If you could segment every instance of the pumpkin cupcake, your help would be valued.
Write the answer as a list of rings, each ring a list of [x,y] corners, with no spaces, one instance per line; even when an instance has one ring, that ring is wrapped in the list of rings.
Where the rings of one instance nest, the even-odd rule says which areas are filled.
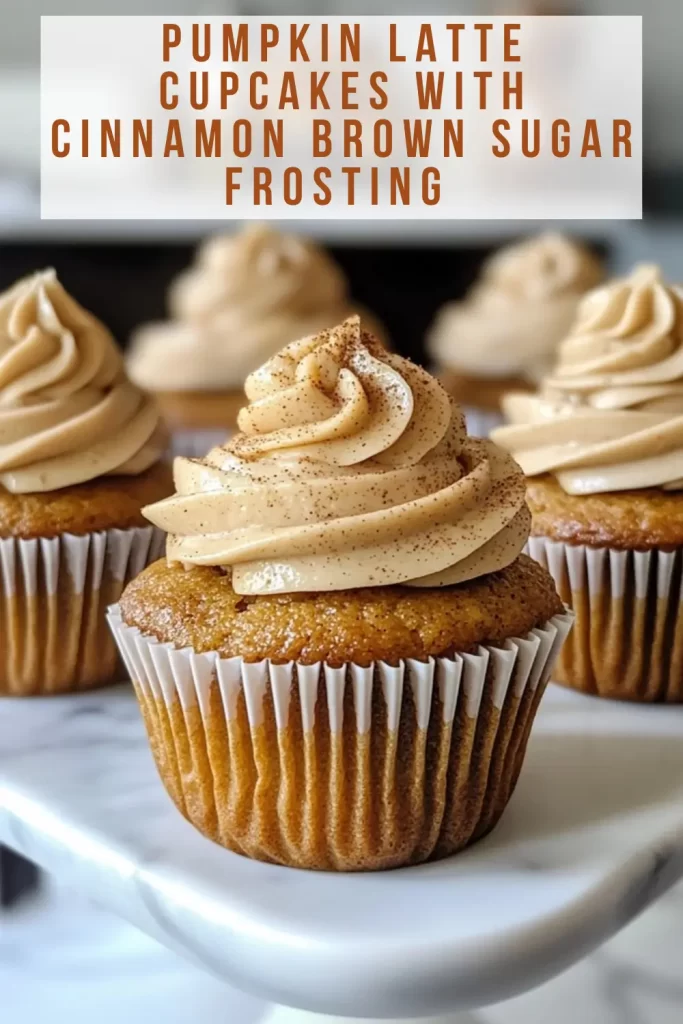
[[[172,485],[170,468],[159,460],[166,443],[154,404],[126,379],[120,354],[108,330],[65,292],[51,269],[23,279],[0,296],[0,616],[2,635],[0,654],[0,694],[19,696],[81,690],[113,681],[117,667],[116,649],[106,628],[105,609],[120,596],[126,582],[163,551],[163,535],[145,523],[140,507],[169,493]]]
[[[527,497],[534,517],[529,551],[551,570],[562,597],[576,612],[576,627],[560,658],[555,679],[583,692],[631,701],[683,701],[683,618],[680,613],[683,574],[683,290],[667,284],[656,267],[640,266],[626,279],[614,281],[588,295],[582,302],[575,325],[561,346],[557,365],[536,396],[512,394],[503,403],[511,425],[494,431],[494,440],[513,454],[529,478]]]
[[[205,834],[232,850],[260,859],[305,868],[341,870],[384,869],[447,856],[485,835],[499,819],[516,784],[533,718],[569,621],[547,571],[521,553],[530,525],[522,474],[512,459],[490,442],[467,438],[462,415],[438,382],[412,363],[383,349],[354,319],[290,345],[248,378],[238,434],[200,460],[175,460],[176,495],[145,510],[151,521],[169,532],[167,559],[150,567],[128,587],[110,620],[137,691],[159,772],[178,808]]]
[[[511,390],[532,390],[551,365],[556,348],[570,327],[582,295],[600,282],[603,275],[598,261],[582,244],[561,235],[549,232],[500,250],[484,266],[480,279],[463,301],[448,304],[439,312],[427,340],[429,350],[440,371],[443,384],[456,400],[464,404],[469,432],[483,436],[502,422],[501,403],[503,396]]]
[[[325,251],[300,237],[282,234],[265,225],[250,225],[235,234],[214,237],[200,246],[194,266],[183,273],[171,286],[169,294],[170,321],[141,327],[133,336],[127,367],[134,382],[156,395],[160,408],[173,433],[173,449],[176,454],[202,455],[215,444],[219,444],[236,425],[237,413],[244,403],[243,383],[246,376],[287,343],[336,324],[354,309],[342,271]]]

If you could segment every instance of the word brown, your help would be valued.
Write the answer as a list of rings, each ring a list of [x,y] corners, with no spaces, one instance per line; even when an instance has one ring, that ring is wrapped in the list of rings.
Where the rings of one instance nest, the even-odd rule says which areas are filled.
[[[122,154],[137,158],[194,156],[219,158],[229,155],[245,158],[257,155],[282,158],[285,154],[284,119],[265,119],[259,125],[241,117],[231,122],[199,119],[189,123],[171,118],[163,125],[146,118],[122,123],[121,119],[102,119],[94,124],[84,119],[73,127],[66,119],[55,120],[52,125],[51,150],[54,156],[61,158],[71,155],[121,158]],[[465,131],[463,119],[403,119],[399,122],[381,118],[367,124],[355,119],[344,119],[334,131],[332,121],[315,118],[311,124],[308,151],[316,159],[337,156],[360,159],[369,154],[385,159],[397,152],[409,158],[447,158],[464,156]],[[574,128],[565,119],[556,119],[546,126],[541,119],[525,119],[513,128],[506,119],[496,119],[491,126],[491,152],[500,159],[518,151],[523,157],[533,158],[548,150],[557,158],[567,157],[576,144],[582,157],[602,157],[604,146],[614,158],[631,158],[631,123],[625,120],[614,120],[601,130],[596,120],[587,120]]]

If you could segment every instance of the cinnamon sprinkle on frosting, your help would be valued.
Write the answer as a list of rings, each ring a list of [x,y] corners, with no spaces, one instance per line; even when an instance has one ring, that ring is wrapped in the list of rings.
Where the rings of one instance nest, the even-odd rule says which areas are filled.
[[[199,460],[176,459],[174,471],[177,494],[144,510],[150,520],[169,532],[167,552],[170,562],[231,568],[234,590],[240,594],[325,591],[405,583],[417,586],[441,586],[471,579],[507,566],[518,556],[529,533],[529,514],[524,499],[524,479],[516,463],[493,443],[467,438],[462,414],[436,379],[411,362],[385,350],[363,329],[357,315],[334,328],[290,344],[246,380],[247,405],[239,415],[240,433]]]

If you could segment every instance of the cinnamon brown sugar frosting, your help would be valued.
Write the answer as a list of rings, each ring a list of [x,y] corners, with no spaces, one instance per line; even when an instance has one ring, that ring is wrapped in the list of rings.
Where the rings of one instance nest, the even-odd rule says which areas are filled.
[[[529,477],[551,472],[568,495],[581,495],[658,487],[671,490],[683,489],[683,288],[666,283],[657,267],[646,265],[637,267],[629,278],[617,280],[589,294],[582,303],[574,326],[560,348],[557,365],[536,395],[512,394],[505,399],[504,408],[511,425],[494,431],[495,441],[513,454]]]
[[[127,379],[120,354],[107,328],[66,293],[53,270],[46,270],[21,280],[0,296],[0,486],[14,494],[54,491],[110,474],[135,475],[145,472],[159,459],[164,446],[155,405]]]
[[[353,316],[337,327],[290,344],[246,380],[248,404],[239,415],[240,433],[199,460],[177,459],[174,468],[176,494],[143,510],[151,521],[169,533],[167,553],[170,562],[231,568],[233,589],[241,595],[325,591],[402,583],[427,587],[457,583],[499,570],[515,561],[529,534],[529,515],[524,496],[524,477],[513,460],[493,443],[467,438],[461,413],[438,382],[408,360],[386,352]]]
[[[211,238],[200,248],[195,265],[179,276],[169,293],[170,321],[142,327],[134,337],[128,368],[133,381],[153,392],[199,391],[240,391],[246,376],[285,344],[338,323],[353,310],[341,269],[322,249],[299,237],[279,233],[265,225],[253,225],[234,235]]]
[[[557,345],[570,327],[582,295],[601,281],[602,273],[598,261],[587,249],[573,240],[557,234],[544,234],[498,251],[485,265],[481,278],[463,302],[450,303],[439,313],[428,338],[428,348],[438,364],[465,376],[499,379],[517,376],[536,382],[547,368]]]

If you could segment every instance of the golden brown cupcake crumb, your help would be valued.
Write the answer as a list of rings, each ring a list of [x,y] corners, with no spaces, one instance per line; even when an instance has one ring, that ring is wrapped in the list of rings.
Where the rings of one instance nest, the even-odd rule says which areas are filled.
[[[160,410],[167,424],[173,428],[196,429],[223,429],[227,431],[235,428],[239,410],[248,402],[242,391],[228,392],[217,392],[177,391],[156,393],[155,397]]]
[[[580,496],[568,495],[553,476],[546,475],[528,480],[527,500],[533,516],[532,534],[575,545],[583,544],[595,547],[608,547],[619,550],[648,550],[654,548],[669,550],[683,546],[683,495],[679,492],[667,492],[657,488]]]
[[[393,664],[404,658],[422,659],[475,650],[479,644],[502,642],[509,637],[522,636],[564,609],[548,572],[525,555],[502,571],[453,587],[422,589],[399,586],[310,594],[289,594],[246,597],[234,593],[229,576],[215,568],[168,565],[163,559],[153,564],[128,586],[120,602],[124,621],[163,642],[170,642],[179,648],[189,646],[198,652],[216,651],[223,657],[242,656],[248,663],[268,658],[279,663],[294,660],[307,665],[322,661],[335,666],[349,661],[363,666],[379,659]]]
[[[49,538],[65,533],[80,535],[95,531],[117,528],[122,529],[149,525],[141,512],[141,507],[165,497],[173,492],[172,470],[170,464],[161,461],[142,474],[134,476],[116,476],[104,477],[62,489],[41,493],[13,494],[0,487],[0,536],[28,539],[40,537]]]

